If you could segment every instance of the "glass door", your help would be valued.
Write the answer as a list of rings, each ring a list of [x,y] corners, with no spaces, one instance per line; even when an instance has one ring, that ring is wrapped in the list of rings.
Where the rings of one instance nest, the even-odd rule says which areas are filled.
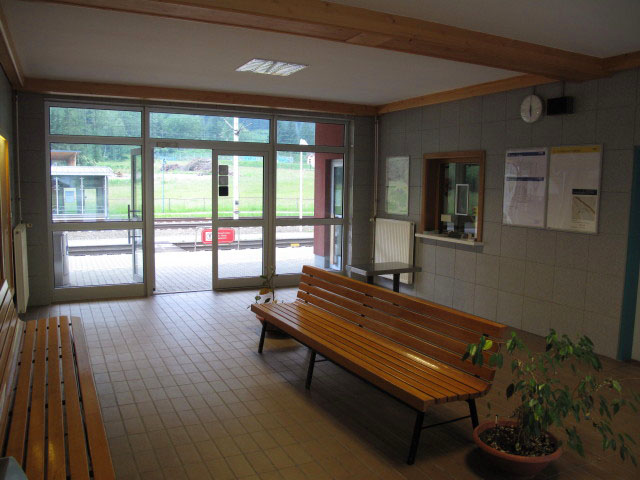
[[[213,288],[226,288],[255,286],[261,283],[260,276],[264,274],[271,237],[268,226],[267,203],[265,199],[266,179],[267,153],[239,152],[215,152],[213,161],[215,176],[213,198],[213,232],[212,237],[213,259]]]
[[[211,149],[171,146],[153,147],[154,205],[153,211],[154,251],[154,293],[167,293],[212,290],[212,224],[212,186],[213,170]]]

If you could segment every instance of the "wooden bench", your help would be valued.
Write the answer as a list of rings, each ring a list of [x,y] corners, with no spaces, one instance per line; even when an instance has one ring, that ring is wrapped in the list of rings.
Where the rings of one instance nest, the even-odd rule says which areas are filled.
[[[474,428],[478,423],[475,400],[489,391],[495,371],[487,366],[478,366],[460,360],[468,344],[477,342],[483,333],[491,338],[502,338],[506,326],[426,301],[355,280],[311,266],[304,266],[296,301],[292,303],[264,304],[252,304],[251,310],[264,319],[258,351],[262,354],[267,323],[277,327],[311,349],[311,359],[308,367],[306,387],[310,388],[316,353],[353,373],[395,397],[416,411],[416,416],[407,463],[414,462],[422,429],[437,425],[423,426],[426,409],[437,404],[463,400],[469,403],[470,415],[436,424],[439,425],[470,417]],[[496,341],[486,355],[498,348]]]
[[[5,282],[0,290],[1,305],[0,312],[0,428],[3,456],[13,456],[21,466],[30,480],[45,479],[114,479],[115,476],[91,368],[83,325],[79,318],[63,316],[24,322],[18,318],[12,300],[12,293]]]

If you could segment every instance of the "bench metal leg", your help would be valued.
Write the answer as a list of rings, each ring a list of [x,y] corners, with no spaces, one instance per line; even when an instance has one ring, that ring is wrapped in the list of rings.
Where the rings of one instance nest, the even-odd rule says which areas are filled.
[[[267,324],[266,320],[264,320],[263,323],[260,338],[258,352],[259,353],[261,354],[263,352],[263,348],[265,339]]]
[[[312,349],[310,357],[308,370],[305,385],[306,390],[310,389],[314,368],[314,367],[316,360],[316,352]]]
[[[469,405],[471,419],[473,428],[477,427],[479,423],[478,419],[477,410],[476,406],[475,399],[469,399],[467,401]]]
[[[407,464],[411,465],[414,464],[415,459],[420,439],[421,433],[423,428],[423,424],[425,413],[423,412],[417,412],[416,421],[415,421],[411,444],[407,461]]]

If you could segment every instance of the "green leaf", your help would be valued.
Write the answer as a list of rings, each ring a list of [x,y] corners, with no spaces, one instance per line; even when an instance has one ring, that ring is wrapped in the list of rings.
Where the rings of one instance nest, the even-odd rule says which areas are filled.
[[[619,393],[621,392],[622,388],[621,384],[616,380],[612,379],[611,382],[612,387]]]
[[[485,351],[490,349],[491,347],[492,349],[493,344],[492,340],[488,339],[487,339],[483,347],[484,352]]]

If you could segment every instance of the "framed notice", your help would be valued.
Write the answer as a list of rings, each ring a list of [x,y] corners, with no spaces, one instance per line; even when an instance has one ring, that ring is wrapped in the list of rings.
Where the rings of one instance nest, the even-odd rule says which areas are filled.
[[[545,224],[548,155],[547,148],[533,148],[529,149],[511,149],[506,151],[505,166],[505,176],[503,206],[503,224],[520,226],[544,228]]]
[[[549,181],[547,212],[547,227],[553,229],[589,233],[597,233],[599,209],[601,173],[602,149],[600,145],[552,147],[550,154]]]

